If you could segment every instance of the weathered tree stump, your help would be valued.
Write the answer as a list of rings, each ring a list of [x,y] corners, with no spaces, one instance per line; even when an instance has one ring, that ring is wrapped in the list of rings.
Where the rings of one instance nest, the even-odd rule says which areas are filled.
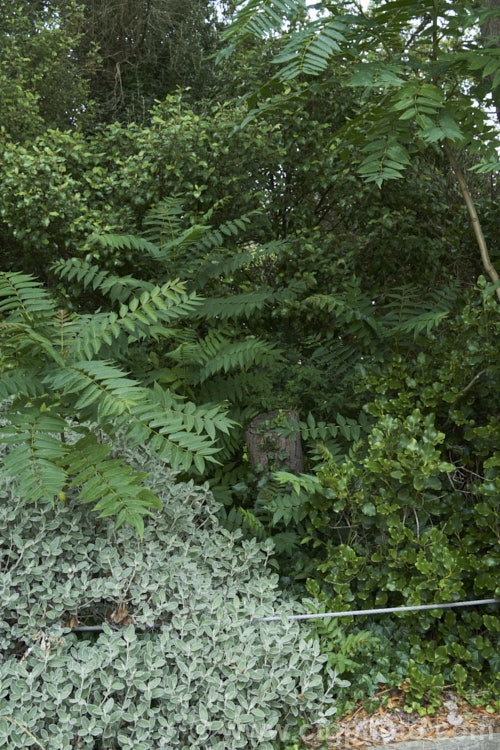
[[[285,467],[297,472],[303,472],[303,459],[301,437],[299,430],[294,434],[288,435],[289,430],[287,424],[289,419],[299,420],[298,412],[291,410],[276,410],[271,412],[260,414],[250,424],[246,432],[246,440],[252,469],[262,468],[263,473],[267,473],[271,469],[276,470]]]

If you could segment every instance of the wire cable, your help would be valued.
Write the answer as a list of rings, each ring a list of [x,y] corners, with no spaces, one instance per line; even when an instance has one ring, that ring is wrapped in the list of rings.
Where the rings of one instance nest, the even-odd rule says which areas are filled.
[[[260,622],[268,622],[285,620],[303,620],[333,617],[341,617],[403,612],[429,610],[448,608],[454,607],[477,606],[489,604],[496,604],[500,603],[500,599],[485,599],[481,600],[424,605],[373,609],[323,613],[296,615],[273,616],[254,618],[253,621]]]
[[[251,622],[278,622],[284,619],[289,620],[304,620],[334,617],[360,616],[365,615],[431,610],[456,607],[477,606],[500,603],[500,599],[483,599],[479,600],[458,602],[411,606],[335,612],[297,615],[288,615],[261,617],[253,618]],[[70,628],[71,632],[103,632],[103,625],[95,625],[87,626],[83,625]],[[139,626],[135,626],[137,630],[147,631],[156,629],[169,623],[154,623],[150,625]],[[120,631],[124,627],[117,624],[113,626],[108,624],[113,631]]]

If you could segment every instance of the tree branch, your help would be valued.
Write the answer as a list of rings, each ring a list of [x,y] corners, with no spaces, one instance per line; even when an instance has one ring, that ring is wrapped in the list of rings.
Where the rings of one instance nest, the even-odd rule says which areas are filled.
[[[487,372],[486,368],[477,373],[472,379],[467,386],[463,389],[459,395],[461,396],[465,394],[466,392],[470,390],[474,384],[481,376]]]
[[[443,145],[446,154],[458,181],[468,210],[474,232],[479,248],[484,269],[488,274],[493,282],[497,282],[500,278],[491,261],[486,243],[475,207],[469,190],[464,177],[454,153],[448,141],[449,140],[445,140]],[[500,303],[500,287],[495,290]]]

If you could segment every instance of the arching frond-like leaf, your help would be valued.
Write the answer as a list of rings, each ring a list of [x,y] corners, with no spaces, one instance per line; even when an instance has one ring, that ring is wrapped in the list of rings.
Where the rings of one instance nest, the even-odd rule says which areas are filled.
[[[227,417],[224,409],[218,404],[206,404],[200,407],[156,385],[148,392],[148,399],[134,408],[130,419],[121,421],[128,439],[137,444],[148,442],[149,446],[160,456],[169,459],[173,466],[181,465],[187,471],[193,463],[199,471],[203,472],[206,461],[216,462],[214,455],[220,449],[213,443],[217,432],[228,433],[234,422]]]
[[[308,23],[307,27],[293,34],[289,42],[279,54],[272,60],[276,64],[283,65],[278,76],[283,80],[290,80],[303,73],[315,76],[324,71],[330,64],[333,56],[340,50],[339,42],[346,42],[346,35],[348,30],[345,24],[333,18],[328,19],[320,18],[315,21]]]
[[[148,250],[149,254],[158,261],[171,262],[175,256],[184,252],[193,246],[199,244],[201,240],[209,230],[210,226],[200,225],[194,225],[183,231],[176,237],[168,242],[164,242],[160,245],[152,245],[155,249],[154,253]]]
[[[240,269],[247,267],[257,267],[268,258],[274,258],[279,256],[283,250],[283,243],[277,241],[268,243],[264,246],[254,245],[236,252],[232,253],[230,257],[225,257],[222,253],[211,252],[199,269],[196,274],[195,280],[200,289],[211,279],[215,279],[222,276],[230,275]]]
[[[95,242],[105,248],[115,250],[120,250],[124,249],[133,250],[139,253],[147,253],[155,257],[158,252],[158,247],[144,238],[134,235],[123,235],[107,233],[93,234],[89,239],[90,243]]]
[[[220,404],[208,403],[200,407],[155,384],[152,388],[129,376],[124,369],[110,360],[96,358],[106,346],[106,354],[124,352],[126,344],[172,333],[169,322],[192,314],[202,300],[195,293],[187,294],[184,282],[175,280],[155,285],[129,278],[125,284],[91,265],[74,260],[59,266],[61,274],[103,291],[117,287],[126,293],[117,312],[82,315],[60,311],[34,279],[17,274],[5,274],[0,277],[3,319],[1,323],[3,372],[0,376],[0,398],[15,398],[9,414],[10,424],[0,431],[0,441],[10,445],[4,468],[16,478],[21,493],[35,499],[57,495],[73,478],[73,484],[82,485],[81,497],[103,515],[117,515],[117,523],[127,522],[142,532],[144,515],[150,507],[159,507],[159,500],[139,483],[141,479],[119,460],[109,459],[109,448],[97,442],[89,424],[96,424],[111,438],[120,430],[130,442],[147,446],[174,466],[204,471],[207,462],[217,462],[215,456],[219,449],[215,441],[218,435],[227,435],[233,424]],[[78,421],[75,430],[86,435],[77,445],[66,442],[69,420]],[[186,327],[180,338],[196,341]]]
[[[261,521],[257,517],[253,512],[249,510],[239,506],[238,510],[242,518],[248,527],[252,532],[256,538],[262,540],[268,538],[268,531]]]
[[[380,336],[379,326],[375,316],[375,311],[370,297],[361,290],[357,284],[346,284],[341,294],[319,294],[311,296],[305,299],[306,304],[332,313],[338,325],[343,327],[344,338],[348,332],[359,335],[363,329],[365,336]]]
[[[174,281],[168,281],[160,287],[151,285],[149,289],[144,289],[139,297],[129,297],[127,302],[120,305],[119,314],[113,312],[79,316],[78,321],[72,325],[72,340],[66,343],[66,354],[77,358],[84,355],[89,359],[97,355],[104,345],[110,346],[122,333],[126,333],[131,341],[172,335],[172,331],[163,324],[189,316],[201,303],[201,299],[194,293],[186,294],[184,284]]]
[[[119,319],[116,313],[96,313],[92,315],[81,315],[73,328],[72,337],[66,344],[66,357],[77,358],[85,357],[90,360],[98,354],[104,345],[111,346],[114,339],[118,338],[123,329],[120,325]]]
[[[415,288],[409,285],[395,290],[387,296],[389,300],[384,306],[380,321],[383,328],[385,337],[400,337],[405,334],[411,334],[414,339],[421,333],[428,335],[432,328],[436,327],[451,313],[459,292],[458,286],[454,284],[429,293],[423,300]]]
[[[120,306],[120,316],[125,322],[125,318],[130,317],[137,321],[149,324],[160,321],[168,322],[185,316],[193,311],[201,303],[201,298],[194,292],[187,294],[185,290],[185,284],[177,280],[170,280],[159,286],[154,287],[149,291],[145,291],[138,297],[133,298],[128,304]]]
[[[46,376],[46,382],[53,388],[67,394],[75,394],[74,409],[77,414],[81,414],[83,418],[119,416],[124,413],[129,413],[135,404],[139,403],[146,395],[146,390],[136,381],[128,377],[126,373],[111,362],[101,361],[87,361],[83,360],[73,362]]]
[[[207,249],[223,246],[225,237],[237,236],[242,232],[246,231],[252,224],[254,218],[262,213],[260,210],[255,210],[245,214],[243,214],[237,218],[219,225],[217,229],[207,233],[206,236],[202,239],[201,244]]]
[[[42,368],[30,368],[20,367],[13,370],[8,370],[0,374],[0,402],[13,396],[20,397],[24,396],[30,399],[36,398],[46,392],[42,382]]]
[[[196,382],[202,382],[209,377],[218,372],[227,372],[233,369],[238,368],[244,370],[251,366],[275,361],[279,354],[274,345],[267,343],[252,336],[242,341],[228,341],[215,351],[213,355],[207,353],[205,366],[200,368]]]
[[[234,319],[240,317],[244,317],[249,318],[255,311],[263,308],[265,304],[273,301],[275,295],[270,291],[262,291],[239,294],[235,294],[228,297],[219,297],[207,298],[200,304],[195,313],[196,317],[203,318],[216,318],[221,320]]]
[[[75,394],[74,411],[80,418],[103,423],[112,419],[115,424],[113,431],[123,429],[126,437],[135,444],[146,444],[162,458],[168,458],[174,467],[181,464],[186,471],[194,463],[201,472],[206,461],[216,461],[213,457],[219,449],[213,444],[217,431],[227,432],[232,424],[219,405],[207,405],[198,407],[163,389],[157,384],[151,389],[145,388],[110,362],[82,361],[62,369],[52,377],[52,386],[69,394]]]
[[[196,365],[193,371],[192,383],[202,383],[210,377],[219,372],[228,372],[234,369],[244,370],[253,365],[275,362],[281,354],[273,345],[252,336],[240,341],[235,341],[223,331],[212,331],[201,341],[190,344],[184,344],[168,354],[170,358],[188,365]]]
[[[3,461],[3,470],[17,480],[18,490],[21,496],[31,500],[45,499],[52,500],[63,488],[67,479],[66,473],[59,463],[67,452],[67,446],[54,435],[63,433],[67,427],[67,423],[59,417],[44,414],[34,407],[27,407],[9,416],[10,424],[0,429],[0,438],[1,442],[14,446],[6,455]]]
[[[184,212],[182,205],[182,199],[178,197],[166,197],[148,211],[143,221],[146,237],[154,244],[159,247],[175,239],[182,232],[182,219]]]
[[[0,272],[0,315],[13,314],[17,320],[23,319],[32,324],[37,320],[49,318],[55,313],[56,306],[54,301],[33,276],[14,272]]]
[[[151,291],[154,287],[153,283],[128,276],[118,276],[102,269],[98,266],[90,263],[80,258],[70,258],[66,260],[57,261],[51,265],[51,269],[61,278],[65,278],[71,281],[76,280],[86,289],[90,287],[95,290],[99,290],[105,294],[109,295],[112,301],[125,302],[134,294],[140,294],[144,291]]]
[[[56,345],[52,343],[50,336],[40,332],[28,324],[17,321],[18,315],[10,315],[8,320],[0,323],[0,329],[2,337],[2,347],[5,354],[11,354],[17,352],[20,361],[21,356],[31,359],[34,363],[38,360],[40,362],[51,360],[59,365],[63,364],[62,357]],[[42,330],[47,328],[47,325],[42,325]],[[38,325],[42,322],[38,320]]]
[[[234,405],[245,401],[249,396],[249,394],[258,394],[263,398],[267,393],[272,399],[272,384],[268,372],[262,368],[255,368],[257,369],[244,372],[232,373],[216,375],[203,383],[200,389],[200,394],[204,400],[216,402],[220,402],[227,400]],[[239,417],[235,417],[236,421],[240,421]],[[234,406],[232,413],[234,417]]]
[[[240,5],[234,20],[224,33],[223,39],[227,40],[236,35],[240,37],[250,36],[259,38],[268,36],[280,32],[285,28],[286,24],[307,10],[306,0],[287,0],[283,2],[279,0],[249,0]],[[218,57],[224,57],[223,52]]]
[[[116,527],[126,522],[138,530],[141,537],[144,529],[143,515],[151,515],[150,508],[161,508],[161,503],[154,493],[141,485],[147,474],[135,472],[120,459],[109,459],[111,446],[99,444],[95,435],[90,433],[72,446],[71,459],[68,469],[73,477],[72,486],[81,486],[80,496],[83,503],[95,503],[93,510],[98,511],[100,517],[116,515]]]

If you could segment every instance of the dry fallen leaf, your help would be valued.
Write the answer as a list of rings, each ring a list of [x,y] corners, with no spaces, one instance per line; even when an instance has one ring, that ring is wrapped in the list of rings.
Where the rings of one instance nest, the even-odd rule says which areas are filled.
[[[464,721],[463,716],[457,715],[455,711],[450,711],[450,712],[447,716],[447,720],[450,725],[454,727],[462,725]]]
[[[126,621],[128,617],[129,613],[124,603],[120,603],[115,611],[111,612],[110,619],[111,621],[117,624],[119,623],[128,624]]]

